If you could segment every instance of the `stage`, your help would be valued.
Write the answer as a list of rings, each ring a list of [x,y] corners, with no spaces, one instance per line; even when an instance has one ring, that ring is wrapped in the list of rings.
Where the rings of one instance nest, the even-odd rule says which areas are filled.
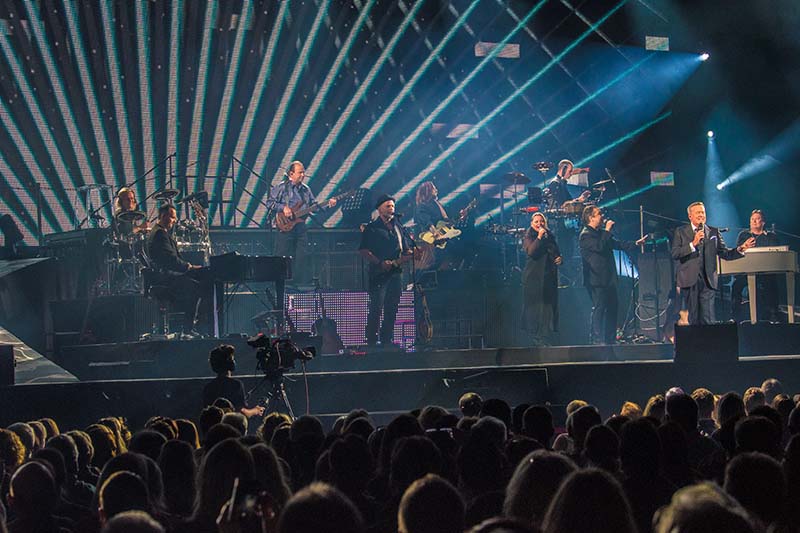
[[[356,408],[366,408],[379,423],[400,413],[434,403],[456,411],[459,395],[472,390],[486,398],[499,396],[514,406],[520,403],[540,403],[550,405],[556,417],[563,417],[563,406],[576,397],[596,404],[605,418],[616,412],[626,399],[644,405],[648,397],[676,385],[688,390],[703,386],[720,393],[731,390],[741,392],[769,377],[779,377],[788,393],[800,390],[800,353],[741,357],[698,352],[675,363],[671,344],[446,350],[408,353],[375,352],[362,355],[319,356],[307,364],[305,377],[300,366],[283,377],[288,396],[296,415],[309,411],[329,424],[338,416]],[[35,382],[0,388],[0,400],[4,406],[1,424],[49,415],[73,427],[85,426],[101,416],[122,415],[137,427],[155,413],[173,417],[196,417],[201,409],[201,390],[212,377],[207,365],[208,348],[219,343],[218,339],[121,344],[107,349],[88,346],[57,362],[81,381],[40,384]],[[255,365],[254,350],[237,342],[237,375],[243,379],[248,390],[255,388],[251,401],[262,401],[274,385],[262,376],[251,373]],[[285,410],[285,406],[270,404],[270,408]]]

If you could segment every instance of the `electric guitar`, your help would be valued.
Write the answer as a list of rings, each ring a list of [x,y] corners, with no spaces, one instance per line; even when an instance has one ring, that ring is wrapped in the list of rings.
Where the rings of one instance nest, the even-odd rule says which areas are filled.
[[[441,249],[444,249],[448,241],[461,235],[462,231],[458,229],[454,225],[460,223],[467,219],[468,214],[477,206],[477,199],[473,198],[466,207],[459,212],[459,216],[455,223],[443,220],[437,222],[436,226],[431,226],[428,231],[423,231],[419,236],[421,241],[429,245],[434,245]]]
[[[292,215],[288,217],[280,210],[276,213],[275,222],[277,229],[281,232],[290,232],[297,224],[304,223],[308,215],[322,208],[327,207],[327,203],[323,204],[315,203],[305,208],[300,209],[303,203],[302,201],[292,206]],[[346,199],[355,195],[357,191],[352,190],[342,194],[332,197],[337,203],[341,200]]]

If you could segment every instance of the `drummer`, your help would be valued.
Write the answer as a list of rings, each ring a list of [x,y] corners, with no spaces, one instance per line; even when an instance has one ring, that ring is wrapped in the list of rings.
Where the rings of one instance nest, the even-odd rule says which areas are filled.
[[[592,191],[586,190],[577,198],[573,199],[567,188],[567,181],[569,177],[575,174],[588,173],[590,168],[575,168],[573,162],[567,159],[559,161],[556,177],[545,189],[545,195],[548,201],[549,208],[567,208],[570,202],[583,202],[589,199]]]
[[[146,232],[150,229],[144,213],[137,211],[138,205],[134,191],[128,187],[123,187],[118,192],[115,198],[114,205],[114,232],[119,237],[125,238],[142,232]],[[123,213],[130,213],[130,216],[124,216]]]

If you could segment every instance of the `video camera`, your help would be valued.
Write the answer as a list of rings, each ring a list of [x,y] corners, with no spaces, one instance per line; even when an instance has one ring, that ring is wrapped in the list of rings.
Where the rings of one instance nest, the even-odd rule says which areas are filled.
[[[293,369],[298,360],[302,363],[309,361],[316,356],[316,349],[312,346],[302,349],[289,338],[283,337],[272,339],[260,332],[258,335],[248,338],[246,342],[250,346],[256,349],[257,369],[262,371],[268,376],[279,376],[285,371]]]

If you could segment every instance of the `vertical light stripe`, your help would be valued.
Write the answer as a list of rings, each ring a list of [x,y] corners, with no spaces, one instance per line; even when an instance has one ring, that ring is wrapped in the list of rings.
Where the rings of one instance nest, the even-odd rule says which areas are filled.
[[[347,60],[352,46],[365,23],[368,18],[369,13],[376,0],[368,0],[362,8],[358,18],[354,24],[346,40],[340,49],[334,62],[330,68],[317,93],[289,147],[282,157],[277,161],[287,161],[295,154],[304,141],[309,129],[314,123],[320,107],[324,104],[329,91],[333,86],[343,63]],[[282,175],[284,171],[278,170],[273,177],[273,181]]]
[[[215,29],[218,3],[210,0],[207,4],[205,20],[203,27],[203,36],[201,52],[199,56],[194,108],[191,126],[191,135],[188,150],[187,166],[192,165],[197,161],[201,134],[203,124],[202,115],[205,104],[208,70],[212,62],[210,42]]]
[[[136,0],[135,5],[137,32],[136,36],[138,49],[139,85],[143,157],[145,167],[152,168],[156,163],[155,155],[156,151],[156,140],[154,135],[155,127],[153,120],[152,105],[152,92],[150,71],[151,57],[151,51],[149,30],[148,3]],[[148,195],[152,189],[152,182],[145,188]]]
[[[40,162],[39,158],[35,157],[33,151],[18,127],[14,118],[3,99],[0,99],[0,126],[7,131],[14,143],[20,151],[28,171],[35,181],[40,184],[49,183],[49,177]],[[60,231],[62,227],[68,227],[72,217],[67,214],[74,211],[71,205],[64,203],[65,199],[59,198],[59,200],[53,204],[49,204],[56,218],[50,221],[51,228]],[[31,198],[33,197],[33,191],[29,191]],[[24,146],[25,150],[21,150]]]
[[[178,98],[177,93],[180,82],[181,69],[179,64],[182,23],[182,19],[184,4],[183,0],[172,0],[172,8],[170,38],[170,64],[167,79],[169,90],[168,99],[167,126],[167,142],[165,155],[175,152],[177,148],[177,141],[179,122],[177,117],[178,109]],[[167,166],[164,173],[168,170]]]
[[[246,17],[239,17],[233,55],[224,82],[224,90],[220,105],[220,113],[217,121],[209,159],[208,176],[214,176],[218,174],[221,157],[220,153],[224,140],[227,136],[228,123],[233,104],[233,97],[236,92],[236,83],[242,58],[246,54],[245,43],[246,32],[251,23],[254,9],[251,3],[244,2],[242,9],[246,11]]]
[[[35,5],[31,3],[24,3],[28,14],[29,25],[32,29],[39,49],[44,61],[48,77],[52,85],[60,113],[63,118],[67,132],[74,145],[79,145],[79,149],[74,151],[85,183],[105,183],[104,176],[98,176],[89,162],[90,158],[76,123],[72,105],[68,102],[64,92],[64,85],[63,80],[55,64],[48,40],[44,33],[42,21],[39,13],[35,11]]]
[[[398,42],[414,19],[423,2],[417,1],[407,14],[389,42],[383,50],[360,85],[358,89],[338,118],[334,126],[321,144],[319,149],[312,158],[308,166],[313,169],[318,168],[323,161],[349,121],[355,109],[361,102],[365,94],[369,90],[386,61],[392,61],[392,54]],[[321,193],[321,197],[329,193],[331,189]]]
[[[49,154],[54,164],[56,176],[42,176],[48,179],[53,178],[63,181],[68,178],[75,187],[81,184],[76,177],[69,171],[59,146],[56,142],[45,120],[45,116],[35,95],[36,93],[29,84],[25,71],[7,38],[5,34],[0,34],[0,46],[11,68],[12,73],[20,89],[20,94],[24,99],[32,117],[36,128],[45,144],[50,150]]]
[[[330,2],[323,0],[299,55],[284,91],[259,153],[252,167],[263,175],[277,135],[284,122],[285,115],[297,89],[297,82],[307,63],[312,49],[319,33],[319,28],[326,17]],[[248,197],[246,214],[252,213],[255,206],[255,212],[252,216],[255,220],[259,220],[265,210],[264,205],[253,198]],[[254,177],[249,176],[247,185]]]
[[[472,12],[480,4],[479,0],[474,0],[449,30],[436,47],[423,62],[409,81],[404,84],[403,88],[384,111],[381,116],[371,127],[354,149],[347,157],[328,184],[323,189],[321,196],[325,197],[331,192],[351,169],[361,156],[378,132],[383,128],[385,123],[389,120],[430,66],[438,57],[444,47],[448,44],[450,40],[466,21]],[[368,188],[375,180],[369,180],[362,186]]]
[[[107,121],[102,120],[99,114],[102,107],[98,99],[92,82],[89,77],[91,72],[84,43],[81,38],[79,26],[76,16],[76,5],[72,2],[65,2],[66,18],[75,58],[78,65],[78,71],[81,81],[82,89],[88,97],[87,106],[93,127],[94,134],[99,137],[97,144],[101,167],[108,164],[112,168],[103,168],[104,172],[114,174],[113,162],[110,153],[110,145],[106,131]],[[119,184],[119,177],[115,181]]]
[[[271,73],[276,45],[281,35],[289,3],[290,2],[280,2],[279,10],[272,30],[270,34],[256,82],[244,115],[243,127],[247,129],[246,133],[240,132],[233,155],[240,159],[244,151],[249,143],[254,132],[255,121],[253,119],[261,103],[264,93],[264,88]],[[224,221],[226,225],[230,222],[236,205],[235,201],[229,204]],[[238,178],[241,179],[243,173],[239,172]]]

